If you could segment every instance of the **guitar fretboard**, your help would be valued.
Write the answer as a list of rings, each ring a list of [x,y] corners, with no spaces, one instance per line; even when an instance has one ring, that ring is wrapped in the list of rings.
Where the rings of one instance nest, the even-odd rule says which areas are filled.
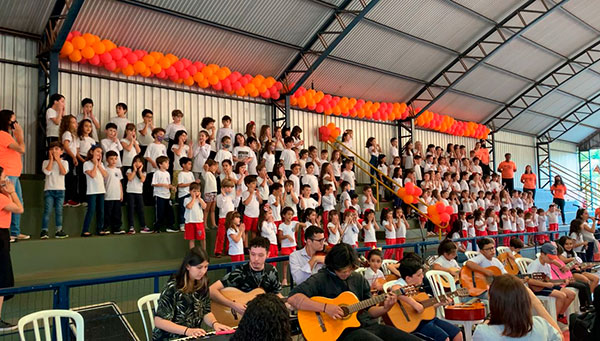
[[[370,307],[378,304],[386,300],[386,294],[377,295],[370,298],[348,306],[346,307],[348,310],[348,315],[353,313]],[[414,289],[414,287],[407,287],[401,288],[396,290],[390,291],[396,295],[403,295],[410,288]]]

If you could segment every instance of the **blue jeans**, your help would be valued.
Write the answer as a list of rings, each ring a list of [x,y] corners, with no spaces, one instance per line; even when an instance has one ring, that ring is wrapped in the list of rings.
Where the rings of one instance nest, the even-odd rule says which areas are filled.
[[[96,214],[97,226],[97,233],[98,233],[104,230],[104,194],[94,194],[90,195],[87,195],[87,201],[88,205],[85,217],[83,226],[82,233],[89,232],[89,228],[94,214]]]
[[[11,223],[10,228],[11,236],[16,237],[21,233],[20,226],[20,222],[21,214],[11,213]],[[10,180],[14,185],[16,193],[23,206],[25,206],[23,202],[22,190],[20,181],[19,177],[13,176],[7,176],[8,180]]]
[[[44,231],[48,231],[48,225],[52,209],[54,208],[56,230],[58,231],[62,229],[63,211],[63,204],[65,196],[65,191],[61,190],[48,190],[44,192],[44,209],[41,229]]]
[[[431,338],[436,341],[443,341],[449,338],[451,340],[460,332],[459,328],[448,322],[435,318],[429,321],[422,321],[419,325],[415,332],[419,334],[422,334],[427,337]]]

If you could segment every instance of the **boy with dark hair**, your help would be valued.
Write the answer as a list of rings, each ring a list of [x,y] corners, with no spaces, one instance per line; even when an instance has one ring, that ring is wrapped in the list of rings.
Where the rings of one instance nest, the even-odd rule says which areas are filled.
[[[170,190],[174,188],[171,183],[169,172],[168,174],[169,160],[167,156],[160,156],[156,159],[156,163],[159,168],[155,173],[152,179],[153,192],[155,203],[155,217],[154,232],[158,232],[165,227],[167,232],[178,232],[179,230],[173,228],[174,220],[170,197],[171,195]]]
[[[292,137],[289,136],[284,138],[285,149],[283,150],[280,158],[283,163],[286,175],[289,178],[292,173],[292,166],[297,162],[297,158],[296,154],[292,149],[294,142]]]
[[[110,122],[115,124],[117,127],[117,136],[124,136],[126,125],[130,123],[129,119],[127,117],[127,113],[128,109],[126,104],[121,102],[117,103],[115,107],[117,116],[111,117]]]
[[[64,114],[65,108],[65,97],[60,94],[54,94],[50,96],[48,103],[49,107],[46,111],[46,140],[48,147],[51,142],[59,141],[59,129],[60,123]]]
[[[217,150],[221,150],[223,147],[223,138],[228,135],[230,143],[231,141],[233,141],[235,133],[234,132],[231,128],[231,123],[232,121],[230,116],[226,115],[222,117],[221,121],[223,126],[217,130],[216,137],[217,146]],[[232,150],[231,144],[226,148],[230,151]]]
[[[182,169],[177,175],[178,179],[177,180],[177,200],[179,205],[178,210],[178,222],[180,231],[185,231],[185,213],[184,200],[190,196],[190,186],[194,183],[198,183],[201,181],[196,179],[191,171],[192,167],[192,160],[187,157],[182,157],[179,161]]]
[[[257,181],[256,176],[251,175],[244,178],[244,182],[247,188],[247,191],[242,192],[241,199],[242,200],[241,204],[245,207],[243,217],[243,221],[247,234],[244,240],[246,244],[248,239],[253,239],[258,232],[258,225],[259,207],[262,202],[263,201],[257,188]],[[267,247],[267,252],[269,248]]]
[[[100,128],[100,124],[93,113],[93,108],[94,104],[92,99],[88,98],[84,98],[81,102],[81,112],[77,114],[76,119],[78,123],[85,119],[89,119],[92,124],[92,132],[91,137],[97,142],[99,141],[98,130]]]
[[[50,143],[48,150],[48,160],[43,161],[42,170],[45,175],[44,192],[44,208],[40,238],[43,239],[48,239],[48,224],[52,208],[54,209],[55,217],[55,228],[56,226],[55,238],[66,238],[69,236],[62,230],[63,204],[65,193],[65,176],[69,170],[69,165],[67,161],[61,159],[62,149],[61,144],[56,141]]]
[[[106,154],[106,169],[107,175],[105,179],[105,188],[106,190],[104,202],[105,224],[106,230],[116,234],[124,234],[125,232],[122,228],[122,216],[121,203],[123,199],[123,189],[121,181],[123,177],[121,171],[117,166],[117,162],[119,155],[113,150],[109,150]]]
[[[166,150],[166,146],[161,142],[164,140],[165,130],[159,127],[152,130],[152,137],[154,140],[147,148],[143,156],[147,163],[147,174],[143,189],[144,201],[145,205],[153,205],[153,191],[151,186],[154,173],[159,168],[156,161],[158,157],[167,155]]]
[[[144,155],[147,147],[149,145],[153,142],[152,132],[154,128],[153,119],[153,112],[149,109],[144,109],[141,114],[143,119],[143,121],[137,124],[136,128],[140,135],[138,139],[140,146],[141,152],[140,150],[140,155]]]
[[[106,124],[105,130],[106,138],[101,140],[101,145],[104,152],[104,166],[106,167],[108,164],[107,151],[115,151],[117,158],[116,163],[116,167],[121,167],[121,162],[119,153],[124,149],[118,137],[118,128],[116,124],[111,122],[111,123]]]

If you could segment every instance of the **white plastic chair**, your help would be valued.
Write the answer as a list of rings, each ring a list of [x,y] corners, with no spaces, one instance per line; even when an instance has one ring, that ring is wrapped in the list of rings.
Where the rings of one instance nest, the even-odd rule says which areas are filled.
[[[445,288],[443,285],[443,278],[449,283],[451,292],[456,291],[456,285],[453,276],[445,271],[435,270],[428,270],[425,275],[431,286],[435,297],[437,297],[445,294]],[[464,327],[465,335],[465,341],[469,341],[472,340],[472,332],[473,326],[484,322],[481,320],[472,321],[466,320],[465,321],[459,320],[446,320],[444,315],[444,311],[443,307],[438,307],[438,312],[437,316],[442,318],[447,321],[453,324],[461,325]],[[455,297],[454,300],[455,304],[460,303],[459,297]]]
[[[354,270],[354,272],[355,272],[363,276],[364,276],[364,274],[367,268],[365,267],[360,267]]]
[[[536,255],[536,259],[540,257],[541,252],[537,252]]]
[[[479,252],[477,251],[465,251],[465,257],[466,255],[467,259],[471,259],[477,256],[478,254],[479,256]]]
[[[545,306],[552,318],[555,319],[557,318],[556,303],[554,297],[546,296],[541,296],[535,295]],[[522,274],[526,274],[528,265],[533,262],[533,260],[525,257],[515,258],[515,261],[519,269]]]
[[[45,340],[49,341],[53,339],[51,335],[52,326],[51,319],[54,319],[54,326],[57,341],[63,341],[61,318],[68,318],[74,321],[76,328],[76,340],[81,341],[85,340],[84,333],[84,321],[82,315],[77,312],[70,310],[44,310],[29,314],[21,318],[18,323],[19,336],[21,341],[26,341],[25,334],[25,326],[30,323],[33,323],[33,329],[36,341],[41,341],[39,320],[43,320],[43,325]]]
[[[510,252],[510,248],[505,246],[499,246],[495,249],[497,250],[497,254],[499,255],[506,252]]]
[[[390,288],[397,283],[396,282],[395,280],[393,281],[389,281],[383,284],[383,291],[386,292],[387,292],[389,288]]]
[[[138,309],[140,313],[143,324],[145,334],[148,341],[151,341],[151,333],[155,326],[154,319],[154,314],[157,308],[158,304],[158,300],[160,296],[160,293],[150,294],[145,296],[141,298],[137,301]],[[150,334],[148,331],[144,311],[145,309],[148,313],[150,324]]]
[[[390,259],[385,259],[382,261],[382,265],[381,269],[384,275],[388,275],[391,274],[387,267],[387,265],[392,264],[396,264],[397,262],[396,260]]]

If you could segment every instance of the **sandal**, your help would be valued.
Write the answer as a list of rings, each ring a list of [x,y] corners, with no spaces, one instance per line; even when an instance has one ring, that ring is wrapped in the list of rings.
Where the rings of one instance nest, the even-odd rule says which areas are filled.
[[[81,237],[90,237],[93,235],[89,232],[85,232],[81,234]]]

